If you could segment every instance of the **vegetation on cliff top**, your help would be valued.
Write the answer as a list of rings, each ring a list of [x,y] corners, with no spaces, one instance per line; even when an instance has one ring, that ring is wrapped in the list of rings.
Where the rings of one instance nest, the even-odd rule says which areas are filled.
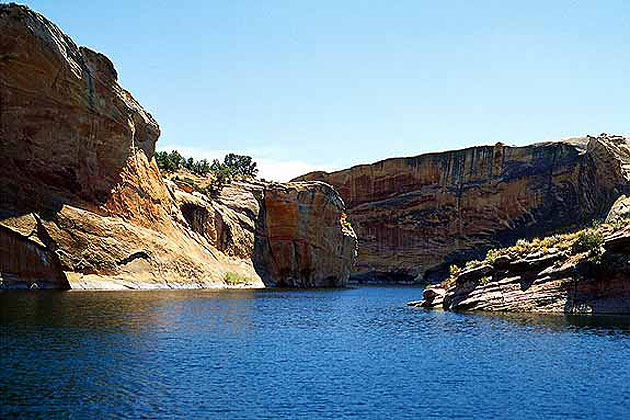
[[[500,257],[513,261],[526,258],[541,258],[553,254],[562,253],[568,257],[575,256],[581,259],[587,259],[597,264],[602,254],[602,247],[605,237],[618,230],[628,226],[630,221],[627,217],[610,222],[594,221],[592,226],[575,232],[552,235],[544,238],[534,238],[530,240],[520,239],[514,246],[505,248],[489,250],[483,260],[470,260],[462,267],[451,265],[449,276],[441,285],[446,290],[455,285],[457,278],[464,272],[476,269],[487,265],[491,266],[495,264]]]
[[[225,156],[222,163],[216,158],[210,163],[207,159],[197,160],[191,157],[187,158],[183,156],[176,149],[170,152],[162,151],[155,153],[156,162],[161,171],[174,172],[182,169],[186,169],[195,174],[201,176],[205,176],[211,173],[227,172],[231,177],[250,177],[254,178],[258,175],[257,163],[253,161],[252,157],[244,155],[240,155],[231,153]]]
[[[233,154],[231,153],[225,156],[222,163],[216,158],[210,163],[207,159],[197,160],[191,157],[185,158],[178,151],[174,150],[170,152],[163,151],[155,153],[156,162],[161,171],[168,173],[174,173],[182,170],[186,170],[200,177],[207,177],[209,180],[204,187],[200,186],[190,178],[184,178],[184,181],[188,183],[194,189],[209,195],[214,195],[220,192],[223,187],[235,179],[241,179],[256,178],[258,173],[257,164],[250,156]]]

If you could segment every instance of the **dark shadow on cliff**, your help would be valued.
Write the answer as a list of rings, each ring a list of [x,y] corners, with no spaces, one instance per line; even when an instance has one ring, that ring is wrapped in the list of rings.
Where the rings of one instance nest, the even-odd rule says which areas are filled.
[[[257,197],[260,205],[260,210],[255,220],[254,247],[252,258],[253,267],[264,283],[265,287],[288,287],[289,285],[283,284],[272,277],[275,270],[269,270],[275,262],[268,236],[266,234],[266,210],[264,204],[264,195],[261,197]]]
[[[630,316],[630,260],[628,260],[628,253],[610,253],[604,255],[602,261],[598,262],[587,261],[578,265],[577,269],[579,273],[573,281],[567,283],[567,301],[564,308],[565,314],[593,313],[597,314],[626,315]]]
[[[0,283],[0,289],[27,289],[38,288],[70,289],[69,283],[53,245],[49,246],[43,246],[12,230],[0,225],[0,272],[2,276]],[[39,233],[39,236],[47,236]]]

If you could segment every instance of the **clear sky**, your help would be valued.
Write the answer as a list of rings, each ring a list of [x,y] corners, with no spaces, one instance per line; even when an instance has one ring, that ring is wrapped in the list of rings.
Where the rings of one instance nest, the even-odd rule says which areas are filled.
[[[193,156],[212,158],[231,151],[250,154],[261,163],[263,177],[281,180],[315,169],[336,169],[389,157],[501,142],[520,145],[542,140],[585,134],[630,133],[630,0],[425,1],[415,0],[363,1],[325,0],[310,1],[236,0],[214,1],[30,0],[25,3],[54,21],[78,43],[105,53],[115,63],[122,84],[155,116],[163,129],[158,149],[176,148]]]

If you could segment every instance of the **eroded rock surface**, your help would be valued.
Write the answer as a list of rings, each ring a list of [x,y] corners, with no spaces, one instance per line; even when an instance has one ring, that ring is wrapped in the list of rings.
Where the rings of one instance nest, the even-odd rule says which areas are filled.
[[[233,185],[217,200],[189,194],[165,183],[152,156],[160,131],[155,119],[118,83],[116,69],[106,56],[77,45],[49,20],[23,6],[2,4],[0,10],[0,154],[3,158],[0,175],[0,287],[94,288],[259,287],[274,283],[295,286],[344,285],[357,241],[343,226],[343,203],[333,189],[314,183],[286,185]],[[258,240],[270,245],[258,253]]]
[[[608,215],[605,221],[607,223],[614,223],[619,222],[625,219],[630,219],[630,197],[623,195],[615,202]]]
[[[533,243],[525,243],[499,252],[501,257],[490,256],[482,262],[474,262],[472,267],[461,272],[452,274],[450,278],[439,284],[425,288],[422,301],[409,303],[413,306],[451,310],[479,310],[483,311],[582,314],[602,313],[609,314],[630,314],[630,219],[624,218],[573,234],[559,235]],[[550,248],[546,245],[553,242],[555,246]]]
[[[202,194],[186,192],[171,183],[171,187],[184,217],[195,232],[216,246],[218,250],[229,256],[253,261],[257,273],[267,285],[299,287],[342,286],[346,284],[357,253],[357,240],[352,228],[344,223],[344,205],[338,194],[327,184],[315,182],[290,183],[242,182],[235,182],[223,189],[219,196],[211,199]]]
[[[627,192],[630,178],[630,144],[626,137],[603,135],[594,137],[577,138],[522,147],[511,147],[500,144],[406,158],[395,158],[331,173],[316,172],[297,178],[301,180],[317,180],[329,183],[337,189],[347,205],[349,218],[359,238],[359,254],[353,277],[360,279],[374,278],[434,281],[444,277],[450,264],[482,257],[488,249],[511,245],[519,238],[545,235],[559,230],[582,226],[594,218],[603,216],[620,193]]]

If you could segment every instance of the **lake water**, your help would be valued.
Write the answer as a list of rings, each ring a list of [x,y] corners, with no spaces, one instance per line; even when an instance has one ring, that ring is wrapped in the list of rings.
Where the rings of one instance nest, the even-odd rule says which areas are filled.
[[[626,318],[582,318],[456,314],[405,307],[407,301],[420,298],[420,288],[375,286],[332,290],[192,291],[118,292],[0,293],[0,417],[83,418],[349,418],[400,418],[619,419],[630,418],[630,321]]]

